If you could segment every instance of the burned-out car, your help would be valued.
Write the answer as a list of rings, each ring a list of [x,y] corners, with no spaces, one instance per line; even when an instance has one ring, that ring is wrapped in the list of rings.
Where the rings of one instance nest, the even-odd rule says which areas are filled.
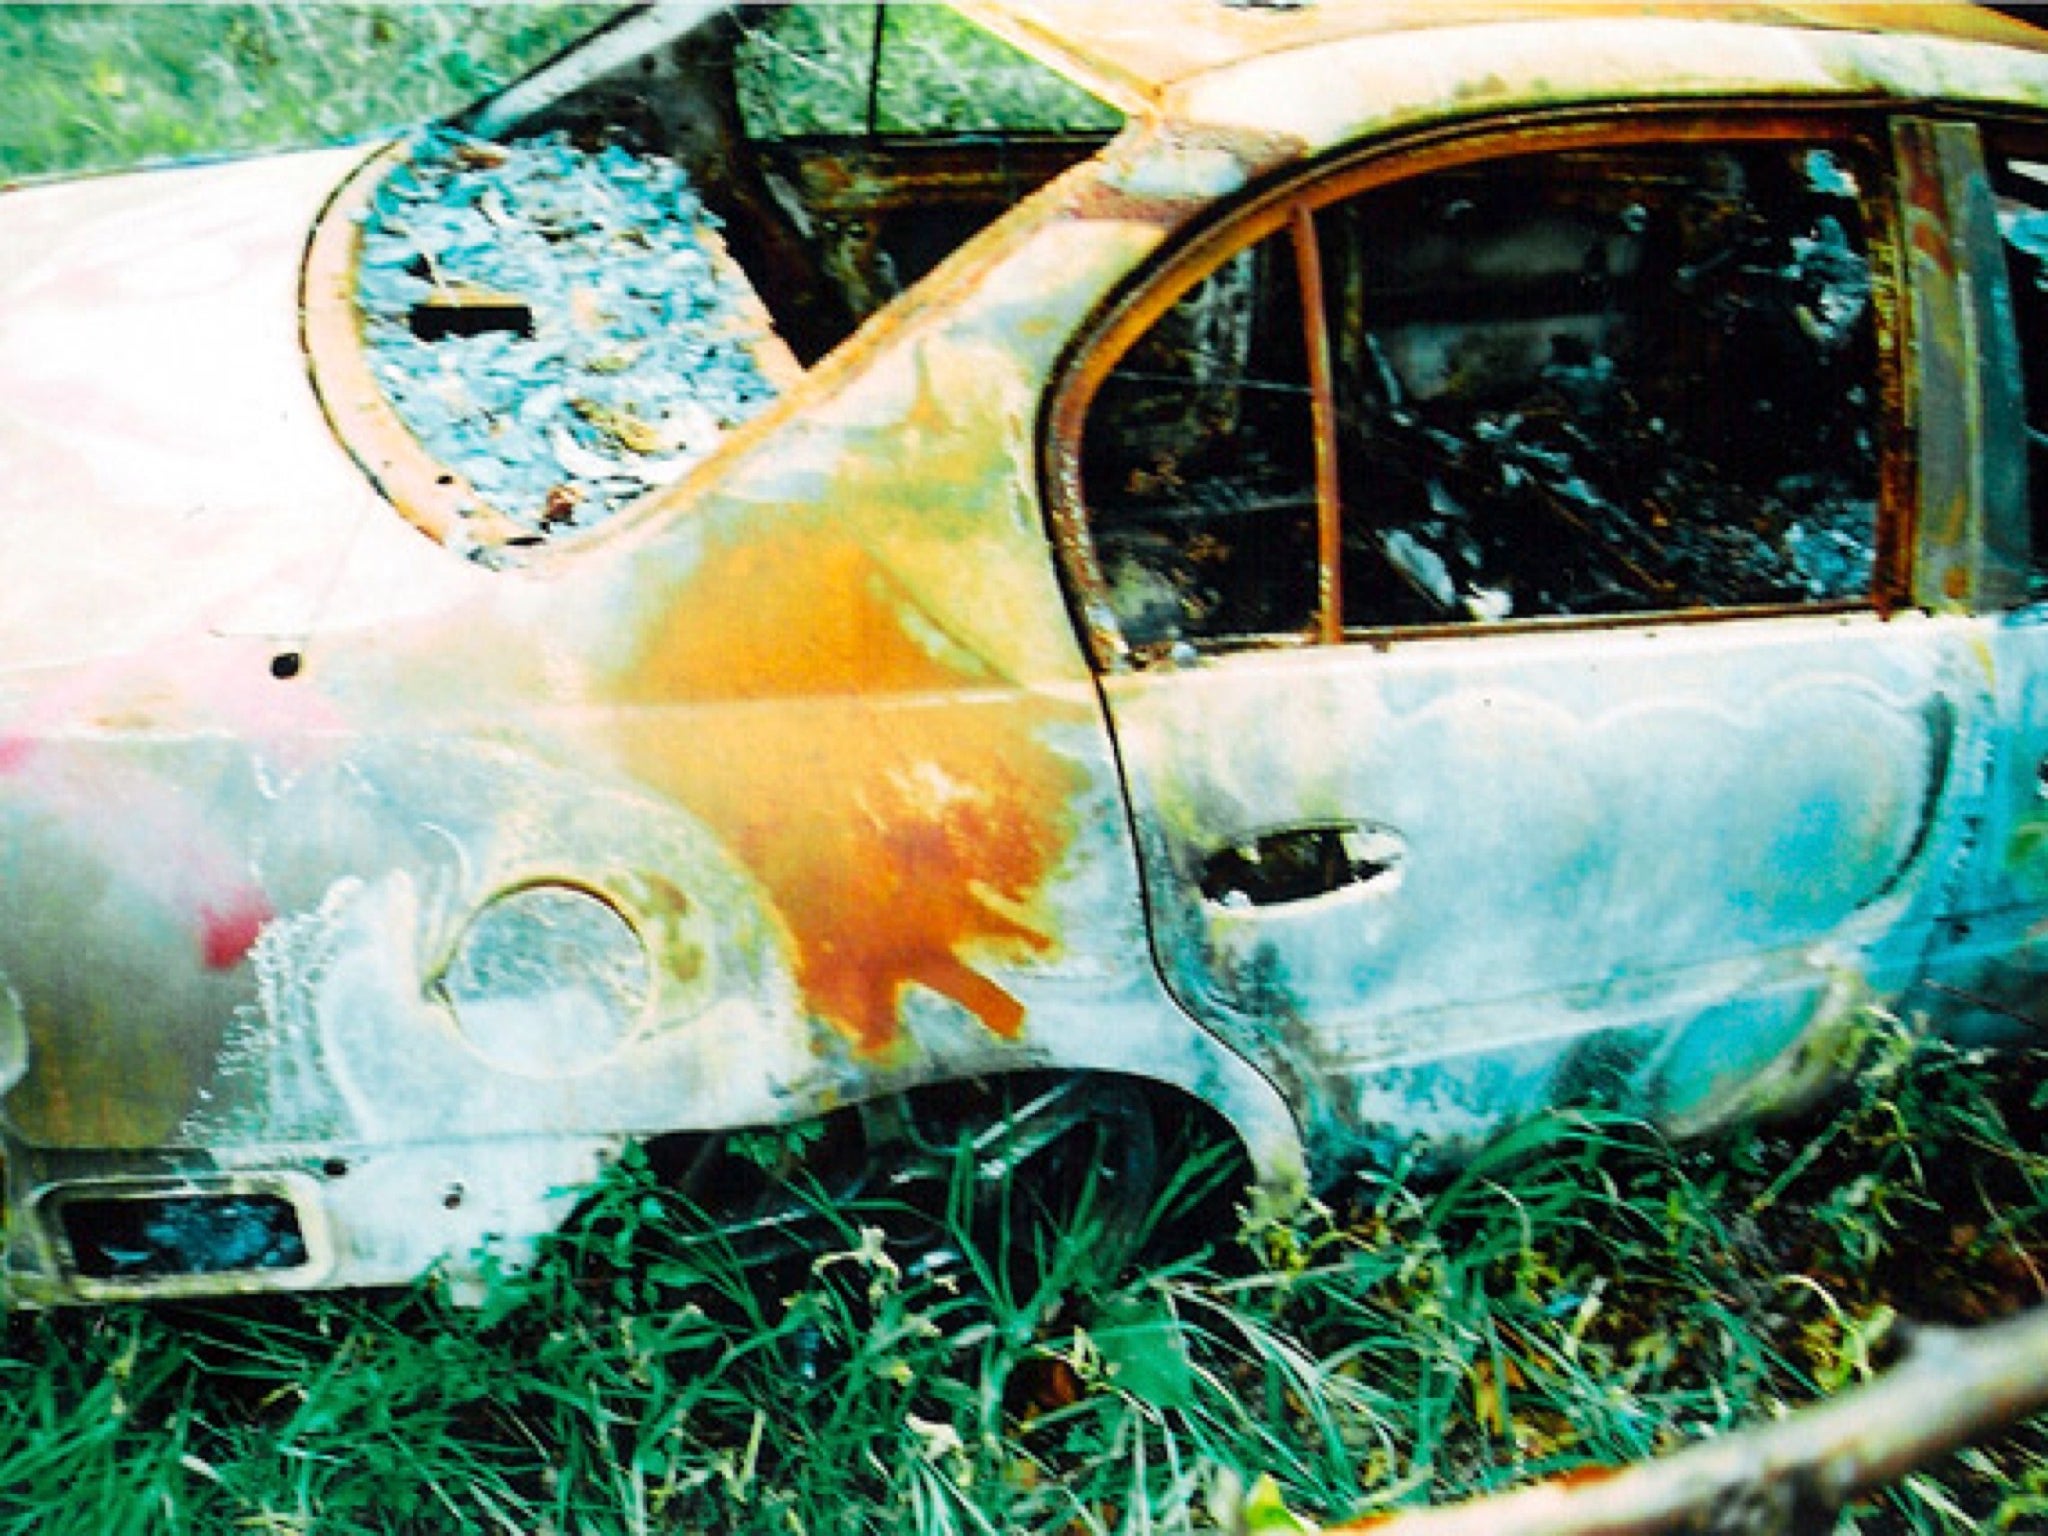
[[[769,1219],[768,1196],[727,1177],[744,1134],[856,1179],[978,1134],[977,1163],[1028,1178],[1033,1157],[1079,1134],[1131,1199],[1150,1189],[1163,1126],[1197,1108],[1225,1122],[1274,1196],[1390,1152],[1449,1158],[1546,1105],[1596,1101],[1683,1132],[1793,1101],[1829,1078],[1878,1010],[1979,1037],[2037,1016],[2048,958],[2048,53],[2027,25],[1967,6],[963,1],[955,8],[653,6],[631,12],[473,111],[401,143],[17,188],[0,196],[0,1019],[11,1296],[25,1302],[375,1283],[517,1259],[632,1145],[738,1223]]]

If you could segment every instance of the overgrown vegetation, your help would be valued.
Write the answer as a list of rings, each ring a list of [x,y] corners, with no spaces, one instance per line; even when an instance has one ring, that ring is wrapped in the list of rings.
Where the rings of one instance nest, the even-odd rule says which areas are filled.
[[[1817,1118],[1682,1149],[1623,1119],[1563,1113],[1529,1126],[1447,1183],[1368,1172],[1305,1217],[1189,1245],[1190,1223],[1227,1170],[1213,1154],[1191,1158],[1154,1222],[1175,1235],[1143,1265],[1104,1271],[1094,1218],[905,1250],[883,1239],[901,1213],[879,1204],[826,1211],[811,1254],[743,1263],[641,1164],[626,1165],[531,1273],[503,1278],[480,1311],[454,1309],[436,1291],[200,1308],[124,1308],[13,1319],[0,1378],[0,1529],[25,1531],[1096,1532],[1206,1528],[1219,1490],[1270,1472],[1294,1510],[1325,1518],[1453,1497],[1589,1465],[1634,1460],[1774,1413],[1862,1378],[1881,1365],[1903,1318],[1971,1322],[2041,1300],[2048,1227],[2038,1049],[1991,1060],[1885,1027],[1852,1093]],[[2048,1426],[2032,1424],[1844,1519],[1844,1531],[2038,1530],[2048,1514]]]
[[[113,167],[151,160],[310,145],[362,137],[453,109],[541,60],[615,10],[609,5],[367,4],[62,4],[0,4],[0,182],[22,176]]]

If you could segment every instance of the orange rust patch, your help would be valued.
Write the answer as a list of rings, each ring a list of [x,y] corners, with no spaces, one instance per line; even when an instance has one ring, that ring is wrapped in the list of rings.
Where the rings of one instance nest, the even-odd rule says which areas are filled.
[[[1022,1004],[975,963],[1050,951],[1056,939],[1030,907],[1066,845],[1065,821],[1081,775],[1043,740],[1063,706],[974,676],[965,661],[940,656],[944,643],[870,551],[832,531],[792,527],[776,538],[714,548],[641,652],[628,688],[638,701],[677,711],[632,744],[639,769],[717,830],[768,890],[794,940],[797,976],[811,1007],[868,1055],[896,1043],[901,992],[917,983],[955,1000],[1005,1038],[1021,1028]]]

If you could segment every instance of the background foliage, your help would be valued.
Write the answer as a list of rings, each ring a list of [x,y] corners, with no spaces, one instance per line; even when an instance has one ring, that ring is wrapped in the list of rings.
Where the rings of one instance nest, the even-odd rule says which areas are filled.
[[[450,110],[512,78],[588,29],[614,8],[601,5],[467,4],[51,4],[0,4],[0,181],[36,174],[105,168],[153,160],[328,143],[362,137]]]
[[[1293,1510],[1322,1519],[1460,1496],[1561,1472],[1640,1458],[1771,1415],[1870,1376],[1908,1318],[1969,1323],[2041,1301],[2048,1238],[2048,1164],[2038,1152],[2040,1051],[1987,1059],[1878,1024],[1856,1088],[1814,1118],[1677,1149],[1641,1125],[1587,1110],[1537,1120],[1448,1181],[1369,1171],[1296,1219],[1238,1228],[1215,1199],[1233,1164],[1217,1152],[1183,1149],[1180,1179],[1155,1210],[1146,1261],[1122,1263],[1087,1204],[1068,1220],[985,1229],[955,1222],[938,1250],[895,1245],[903,1214],[883,1203],[825,1208],[801,1252],[743,1261],[641,1163],[628,1162],[530,1273],[502,1276],[480,1310],[453,1308],[439,1290],[197,1307],[125,1307],[11,1319],[0,1356],[0,1531],[385,1532],[1141,1532],[1209,1529],[1239,1489],[1269,1473]],[[2048,1433],[2036,1422],[1844,1517],[1849,1532],[2038,1531],[2048,1524]]]

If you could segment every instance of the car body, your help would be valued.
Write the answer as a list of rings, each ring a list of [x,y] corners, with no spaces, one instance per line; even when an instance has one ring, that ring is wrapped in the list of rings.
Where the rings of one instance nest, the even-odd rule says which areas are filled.
[[[2048,654],[2038,356],[2048,213],[2048,53],[2030,27],[1969,6],[961,2],[962,26],[1077,84],[1088,103],[1040,134],[952,124],[846,124],[762,126],[739,99],[772,13],[683,3],[640,10],[459,120],[454,159],[496,176],[503,144],[556,130],[673,156],[725,228],[699,238],[766,391],[713,429],[666,417],[661,476],[581,527],[582,488],[509,512],[405,416],[365,315],[374,231],[424,241],[437,193],[392,189],[421,151],[347,149],[10,189],[0,199],[0,993],[11,1296],[24,1303],[382,1283],[518,1260],[623,1149],[859,1113],[882,1156],[888,1106],[955,1085],[1071,1074],[1219,1113],[1276,1199],[1375,1155],[1454,1157],[1546,1106],[1597,1101],[1684,1133],[1793,1102],[1838,1072],[1874,1009],[1986,1036],[2038,1012],[2048,911]],[[402,347],[477,330],[550,334],[523,297],[445,275],[448,245],[394,267]]]

